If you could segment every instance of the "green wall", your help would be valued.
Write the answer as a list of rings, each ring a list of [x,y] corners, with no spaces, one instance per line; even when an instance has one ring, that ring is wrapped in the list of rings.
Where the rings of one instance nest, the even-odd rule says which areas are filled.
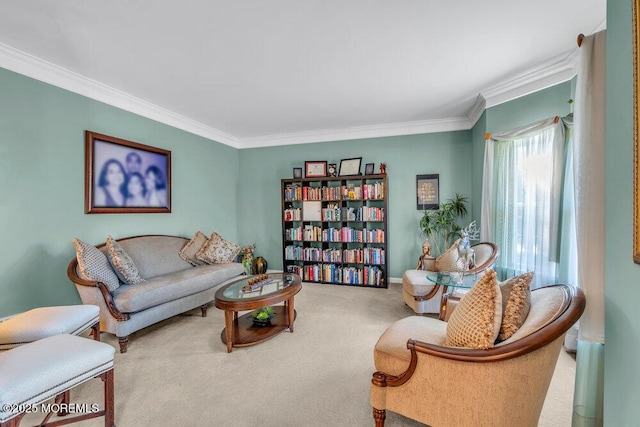
[[[75,253],[72,241],[73,236],[94,244],[103,243],[108,235],[118,238],[142,234],[171,234],[189,236],[199,229],[206,233],[215,230],[232,240],[237,239],[237,199],[239,154],[238,150],[104,104],[0,68],[0,239],[0,317],[38,306],[79,303],[77,292],[66,276],[66,266]],[[166,149],[172,150],[172,214],[84,214],[84,130],[89,130]]]
[[[489,108],[485,111],[486,115],[486,132],[491,133],[495,133],[509,131],[545,119],[556,116],[565,116],[571,112],[571,105],[567,102],[573,98],[572,84],[571,80],[565,82]]]
[[[485,140],[486,130],[486,123],[487,111],[484,111],[472,129],[472,164],[472,209],[471,213],[473,218],[477,220],[478,229],[480,228],[481,220],[482,196],[482,190],[484,163]]]
[[[362,172],[366,163],[375,163],[376,172],[381,162],[386,162],[389,183],[388,240],[389,277],[400,278],[406,269],[414,268],[421,251],[422,240],[418,226],[423,211],[416,210],[416,175],[436,173],[440,174],[440,194],[443,200],[451,197],[457,192],[471,197],[471,138],[470,131],[451,132],[318,143],[241,150],[240,160],[241,170],[239,204],[242,208],[240,214],[240,236],[242,241],[255,241],[257,245],[256,254],[266,258],[271,268],[282,268],[282,247],[280,189],[280,178],[292,178],[292,167],[304,167],[304,160],[326,160],[339,165],[340,159],[362,156]]]
[[[632,13],[631,0],[611,0],[607,2],[606,115],[606,180],[605,195],[606,209],[605,276],[605,379],[604,418],[606,426],[636,426],[640,417],[640,386],[640,372],[638,368],[638,356],[640,352],[640,325],[638,305],[640,301],[640,266],[632,263],[633,189],[633,116]]]

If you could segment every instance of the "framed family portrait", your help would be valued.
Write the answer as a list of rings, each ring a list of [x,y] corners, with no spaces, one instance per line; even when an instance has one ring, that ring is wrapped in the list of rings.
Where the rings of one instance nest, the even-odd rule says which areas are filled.
[[[89,131],[85,131],[85,213],[93,214],[104,213],[171,213],[171,152],[166,150]]]
[[[305,178],[318,177],[323,177],[327,176],[327,161],[305,161]]]
[[[359,175],[361,174],[360,169],[361,165],[362,157],[357,158],[343,159],[340,161],[339,176],[348,176]]]
[[[417,205],[417,210],[425,210],[438,209],[439,205],[439,174],[426,174],[424,175],[417,175],[416,183]]]

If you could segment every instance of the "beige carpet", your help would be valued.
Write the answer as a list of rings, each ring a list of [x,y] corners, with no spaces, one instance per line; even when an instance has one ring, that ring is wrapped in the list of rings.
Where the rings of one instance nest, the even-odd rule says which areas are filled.
[[[155,426],[373,426],[369,401],[370,379],[374,370],[372,358],[373,347],[381,333],[394,321],[414,313],[402,303],[401,287],[393,283],[389,289],[376,289],[314,284],[305,284],[296,298],[297,317],[294,334],[284,332],[270,340],[254,346],[235,349],[229,355],[219,337],[224,324],[223,312],[211,306],[207,318],[201,318],[199,308],[131,335],[128,354],[116,354],[115,362],[116,394],[116,424],[120,427]],[[572,356],[562,351],[540,421],[540,426],[571,426],[571,419],[575,362]],[[93,380],[72,390],[72,402],[102,403],[102,382]],[[393,413],[387,413],[387,426],[418,426],[422,424]],[[86,426],[103,426],[103,418],[82,422]],[[103,340],[117,348],[117,340],[111,335],[103,334]],[[31,425],[39,421],[30,415],[23,420],[23,425]]]

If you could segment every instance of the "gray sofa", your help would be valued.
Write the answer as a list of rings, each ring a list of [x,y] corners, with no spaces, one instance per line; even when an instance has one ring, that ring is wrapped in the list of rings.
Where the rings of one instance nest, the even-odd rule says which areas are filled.
[[[239,263],[218,264],[195,267],[179,257],[178,252],[190,239],[175,236],[147,235],[117,240],[120,245],[133,260],[145,282],[135,285],[122,284],[111,293],[103,283],[85,279],[79,269],[76,257],[70,262],[67,272],[69,279],[74,282],[83,303],[100,306],[100,330],[118,336],[121,353],[126,353],[130,334],[143,328],[189,310],[200,307],[204,318],[209,301],[213,301],[216,289],[244,274],[244,267]],[[102,245],[97,247],[104,252],[106,248]]]

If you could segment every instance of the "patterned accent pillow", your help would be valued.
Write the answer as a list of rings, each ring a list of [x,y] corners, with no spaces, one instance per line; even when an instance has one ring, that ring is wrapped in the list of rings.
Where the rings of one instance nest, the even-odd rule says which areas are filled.
[[[436,258],[435,265],[437,271],[444,272],[450,272],[458,270],[457,266],[457,262],[459,257],[458,250],[460,239],[457,239],[453,244],[447,251]]]
[[[107,256],[117,275],[122,282],[132,285],[136,285],[145,281],[140,275],[138,269],[132,259],[116,241],[109,236],[106,241]]]
[[[238,245],[226,240],[216,232],[213,232],[209,239],[196,255],[197,259],[208,264],[221,264],[233,262],[236,257],[242,248]]]
[[[201,231],[197,231],[193,237],[178,253],[181,259],[182,259],[194,266],[199,266],[207,264],[203,261],[197,259],[197,255],[201,248],[208,242],[208,238]]]
[[[475,285],[459,302],[448,321],[447,326],[446,346],[484,349],[492,347],[499,333],[502,317],[502,296],[498,285],[495,271],[488,269]]]
[[[117,276],[114,272],[107,258],[104,253],[94,246],[86,243],[74,237],[73,242],[76,249],[76,254],[78,261],[78,265],[80,272],[85,279],[95,281],[102,282],[107,288],[111,292],[115,290],[120,286],[120,282]]]
[[[524,323],[530,310],[531,304],[531,296],[530,285],[534,276],[534,272],[529,272],[509,279],[499,284],[502,296],[503,317],[498,337],[498,341],[504,341],[513,335]]]

